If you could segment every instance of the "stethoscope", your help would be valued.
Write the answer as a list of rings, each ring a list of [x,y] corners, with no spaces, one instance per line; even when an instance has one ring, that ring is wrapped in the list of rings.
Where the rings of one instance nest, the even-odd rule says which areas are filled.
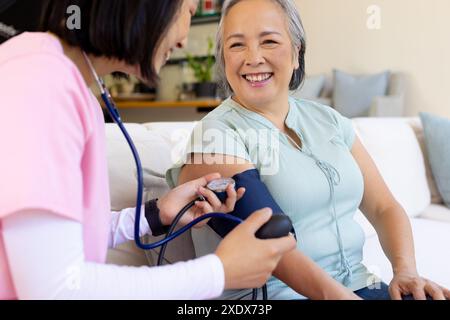
[[[85,60],[100,90],[101,97],[111,117],[118,126],[123,134],[132,152],[137,171],[137,188],[134,233],[134,240],[137,247],[143,250],[150,250],[161,247],[157,263],[158,266],[162,265],[166,249],[169,242],[175,239],[195,226],[205,220],[213,218],[227,219],[239,223],[244,222],[240,218],[222,213],[212,213],[206,214],[176,231],[175,230],[182,217],[194,206],[196,201],[204,201],[205,199],[201,196],[187,204],[177,215],[171,225],[165,238],[159,241],[152,243],[142,243],[140,236],[140,227],[141,211],[144,185],[143,180],[143,170],[140,157],[136,147],[131,137],[125,127],[113,99],[102,78],[99,77],[86,53],[82,52]],[[262,287],[263,300],[268,300],[266,284]],[[159,178],[163,177],[162,175],[146,168],[146,172]],[[252,300],[257,300],[257,289],[253,289],[252,294]],[[218,187],[224,187],[219,185],[225,181],[220,181]]]
[[[151,250],[162,246],[165,250],[165,245],[193,227],[202,221],[213,218],[220,218],[232,220],[241,224],[242,220],[236,217],[222,213],[213,213],[207,214],[193,221],[176,232],[173,231],[183,215],[193,207],[196,201],[205,201],[202,197],[194,200],[188,204],[179,212],[174,221],[167,236],[163,240],[149,244],[145,244],[141,241],[140,234],[140,227],[141,211],[144,185],[143,180],[143,171],[140,157],[136,147],[131,137],[125,127],[123,123],[120,115],[110,93],[105,84],[102,78],[99,77],[88,56],[83,51],[83,55],[100,90],[101,97],[111,117],[118,126],[123,134],[132,152],[136,166],[137,176],[137,188],[134,237],[137,247],[143,250]],[[151,174],[153,171],[147,171]],[[159,178],[162,175],[158,174]],[[159,260],[161,260],[162,254]]]

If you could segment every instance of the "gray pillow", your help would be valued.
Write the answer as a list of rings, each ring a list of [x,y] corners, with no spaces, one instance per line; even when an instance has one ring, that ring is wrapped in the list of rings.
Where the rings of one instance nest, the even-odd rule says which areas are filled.
[[[450,136],[450,119],[440,117],[427,113],[420,113],[420,117],[424,128],[424,134],[428,152],[431,168],[434,177],[440,194],[444,201],[446,206],[450,208],[450,142],[449,144]]]
[[[377,74],[371,75],[352,75],[338,70],[334,70],[333,104],[336,110],[346,117],[352,118],[357,117],[368,117],[370,112],[370,108],[374,98],[378,96],[385,96],[388,88],[390,73],[391,72],[387,71]]]
[[[306,77],[306,78],[301,88],[297,89],[296,91],[292,92],[292,96],[297,97],[295,98],[310,99],[314,99],[319,97],[324,86],[325,82],[325,75],[318,75],[314,76]]]

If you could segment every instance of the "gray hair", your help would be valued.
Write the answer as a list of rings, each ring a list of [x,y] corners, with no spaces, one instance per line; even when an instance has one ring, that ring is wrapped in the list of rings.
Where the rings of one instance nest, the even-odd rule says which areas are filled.
[[[306,44],[305,33],[299,12],[292,0],[270,0],[277,3],[281,8],[285,14],[288,21],[288,29],[293,49],[300,48],[298,55],[299,68],[294,71],[292,77],[289,87],[290,90],[297,90],[303,82],[305,77],[305,60]],[[222,14],[216,38],[216,70],[219,83],[222,89],[227,96],[231,95],[233,91],[226,78],[224,54],[224,44],[223,33],[224,21],[231,8],[243,0],[225,0],[222,10]]]

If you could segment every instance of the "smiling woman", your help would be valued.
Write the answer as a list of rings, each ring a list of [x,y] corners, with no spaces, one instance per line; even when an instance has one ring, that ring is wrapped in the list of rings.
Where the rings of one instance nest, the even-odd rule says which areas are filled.
[[[266,13],[267,17],[261,17],[260,25],[258,30],[261,30],[260,34],[253,35],[253,39],[249,39],[250,33],[246,32],[244,37],[243,30],[239,30],[239,27],[234,24],[239,17],[238,17],[230,11],[241,1],[235,0],[233,1],[228,1],[226,7],[227,13],[227,19],[222,19],[217,33],[216,46],[216,57],[219,80],[225,91],[230,95],[233,93],[233,86],[229,83],[228,74],[225,65],[226,54],[231,57],[242,57],[242,53],[247,49],[251,49],[255,47],[255,42],[261,41],[261,48],[268,52],[272,52],[280,62],[287,58],[287,61],[292,61],[292,65],[290,69],[293,71],[289,84],[289,90],[296,90],[303,82],[305,75],[305,62],[306,42],[304,29],[300,17],[296,14],[296,9],[293,3],[289,1],[274,1],[280,6],[275,6],[273,10]],[[274,72],[266,72],[258,70],[256,74],[254,70],[249,73],[253,78],[253,82],[257,82],[260,79],[274,76]],[[240,70],[239,76],[245,77],[245,70]],[[277,19],[281,14],[284,18],[284,14],[289,15],[283,20]],[[241,5],[254,6],[251,2],[239,4]],[[272,21],[276,25],[270,26],[265,22]],[[290,49],[292,52],[284,51],[280,51],[280,49]],[[284,56],[278,56],[281,52]]]
[[[291,218],[298,238],[297,250],[287,253],[281,260],[268,284],[269,297],[275,299],[298,299],[304,297],[315,299],[399,298],[412,294],[417,299],[425,298],[425,294],[432,295],[434,299],[444,299],[450,292],[419,276],[416,268],[411,227],[407,215],[388,189],[375,165],[354,131],[351,120],[346,118],[330,107],[309,101],[289,97],[289,90],[296,89],[302,82],[304,75],[305,37],[299,14],[293,0],[226,0],[218,34],[217,62],[224,84],[232,95],[197,125],[186,150],[185,162],[177,165],[167,173],[169,184],[176,185],[210,172],[219,172],[227,178],[251,169],[260,171],[262,180],[283,212]],[[353,217],[359,208],[376,229],[382,246],[392,264],[394,277],[389,286],[381,283],[363,264],[364,233]],[[193,231],[195,250],[199,256],[212,252],[220,237],[211,228]],[[247,132],[258,132],[259,136],[268,131],[274,135],[276,145],[268,139],[254,146],[255,137]],[[229,298],[245,298],[250,292],[231,291],[222,296]],[[221,135],[228,143],[221,143],[223,139],[211,140],[213,131],[215,136]]]

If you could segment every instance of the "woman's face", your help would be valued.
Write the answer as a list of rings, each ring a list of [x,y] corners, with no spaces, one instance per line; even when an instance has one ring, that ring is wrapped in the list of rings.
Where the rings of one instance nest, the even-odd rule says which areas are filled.
[[[293,71],[299,67],[298,58],[293,56],[293,50],[284,13],[277,3],[270,0],[245,0],[232,7],[225,19],[223,32],[225,69],[227,79],[232,88],[237,99],[245,105],[257,106],[273,102],[288,96],[289,84],[292,78]]]
[[[199,0],[183,0],[180,10],[174,21],[158,47],[154,57],[154,65],[155,69],[158,73],[162,67],[169,59],[172,52],[177,48],[183,48],[187,45],[187,40],[192,17],[197,10]]]

